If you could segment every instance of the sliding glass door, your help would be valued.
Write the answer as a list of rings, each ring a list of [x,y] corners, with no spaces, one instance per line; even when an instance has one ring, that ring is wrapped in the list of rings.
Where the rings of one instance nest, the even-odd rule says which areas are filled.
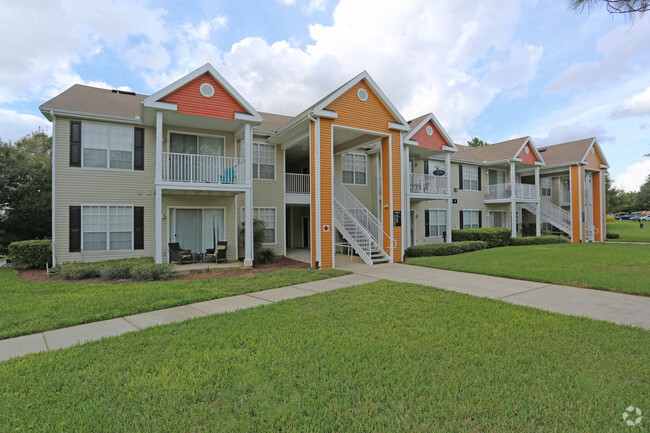
[[[178,242],[183,249],[190,249],[194,252],[205,252],[206,249],[213,248],[216,242],[225,240],[225,210],[222,208],[170,208],[170,237],[171,242]]]

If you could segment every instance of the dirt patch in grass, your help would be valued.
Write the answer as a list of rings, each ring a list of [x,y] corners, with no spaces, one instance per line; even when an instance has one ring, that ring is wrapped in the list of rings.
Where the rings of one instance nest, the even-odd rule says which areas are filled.
[[[219,269],[214,271],[177,275],[165,281],[193,280],[202,279],[218,278],[260,274],[282,269],[305,269],[310,268],[310,264],[285,257],[277,259],[276,263],[256,266],[255,268],[245,267],[233,269]],[[18,277],[23,280],[31,282],[68,282],[112,284],[133,283],[138,281],[130,279],[112,280],[92,279],[88,279],[76,281],[69,281],[55,275],[47,276],[46,270],[23,270],[19,272]]]

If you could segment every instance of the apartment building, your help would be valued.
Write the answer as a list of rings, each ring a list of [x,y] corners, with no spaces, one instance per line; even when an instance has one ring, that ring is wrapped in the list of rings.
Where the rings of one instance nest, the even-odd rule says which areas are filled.
[[[354,250],[366,263],[401,262],[408,245],[452,240],[450,228],[500,226],[512,228],[513,236],[521,235],[522,225],[534,221],[537,233],[562,231],[575,242],[604,240],[604,171],[608,165],[595,139],[538,149],[528,137],[475,149],[456,145],[431,113],[407,122],[365,70],[296,116],[257,112],[209,63],[151,95],[75,85],[40,106],[41,113],[53,123],[53,261],[57,263],[152,255],[158,263],[169,261],[169,243],[177,242],[185,249],[203,252],[220,241],[227,242],[227,260],[243,259],[245,266],[253,265],[252,236],[253,218],[265,222],[265,246],[284,256],[288,249],[303,248],[310,251],[312,267],[335,268],[337,251],[343,247]]]

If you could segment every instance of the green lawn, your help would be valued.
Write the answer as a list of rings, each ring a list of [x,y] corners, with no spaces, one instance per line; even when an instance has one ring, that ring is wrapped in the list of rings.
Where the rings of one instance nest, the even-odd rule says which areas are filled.
[[[639,242],[650,242],[650,221],[643,222],[644,228],[641,230],[639,222],[622,220],[618,221],[606,222],[607,233],[608,232],[620,233],[620,239],[611,239],[607,241]]]
[[[591,243],[587,244],[565,244],[493,248],[454,256],[413,258],[408,260],[409,264],[511,278],[598,289],[650,296],[650,246],[645,245]]]
[[[139,283],[111,284],[94,284],[79,282],[33,283],[18,279],[16,270],[0,269],[0,339],[74,325],[219,298],[339,276],[349,272],[334,270],[286,269],[263,274],[228,278]]]
[[[647,411],[650,406],[650,380],[647,374],[650,331],[557,314],[423,286],[381,281],[366,285],[141,331],[58,351],[29,356],[0,364],[0,425],[7,431],[64,431],[321,432],[564,432],[627,431],[620,416],[630,404]],[[645,418],[638,431],[648,431]]]

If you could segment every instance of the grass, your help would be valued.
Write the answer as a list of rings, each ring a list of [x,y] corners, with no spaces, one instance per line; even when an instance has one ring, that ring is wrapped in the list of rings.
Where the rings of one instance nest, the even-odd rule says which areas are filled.
[[[650,242],[650,221],[643,221],[644,226],[641,230],[639,222],[620,220],[606,223],[607,232],[620,233],[620,239],[611,239],[607,241],[637,242]]]
[[[0,269],[0,339],[38,332],[176,306],[317,280],[346,274],[349,272],[334,270],[286,269],[263,274],[227,278],[138,283],[112,284],[99,284],[59,282],[53,283],[35,283],[18,279],[16,270]]]
[[[381,281],[376,283],[146,330],[67,349],[11,360],[0,365],[0,424],[8,431],[52,431],[333,432],[560,432],[625,431],[621,415],[631,403],[647,412],[650,402],[647,356],[650,351],[650,333],[640,329],[562,315],[417,285]],[[648,431],[645,418],[638,431]]]
[[[650,248],[645,245],[590,243],[588,244],[564,244],[494,248],[455,256],[414,258],[408,260],[408,264],[465,272],[583,287],[641,295],[650,296]]]

